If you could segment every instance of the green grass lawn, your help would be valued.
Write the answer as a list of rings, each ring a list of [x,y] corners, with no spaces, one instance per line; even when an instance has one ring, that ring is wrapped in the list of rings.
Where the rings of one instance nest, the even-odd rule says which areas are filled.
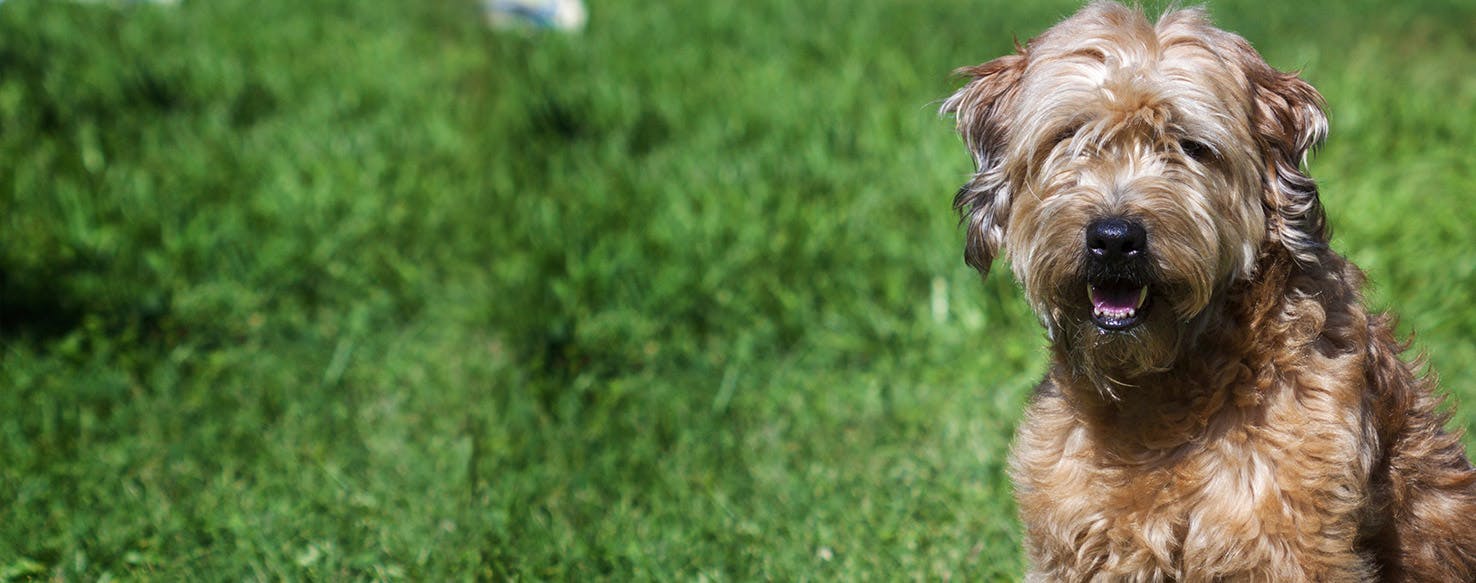
[[[1003,461],[1022,403],[1044,367],[1043,336],[1003,269],[983,283],[964,264],[951,197],[972,167],[937,103],[960,83],[949,71],[998,56],[1076,8],[1076,2],[689,0],[650,3],[590,1],[590,26],[579,36],[489,31],[473,2],[407,2],[208,0],[170,6],[13,0],[0,4],[0,580],[489,579],[580,580],[1015,579],[1024,565]],[[1212,4],[1219,23],[1248,37],[1275,66],[1300,69],[1328,98],[1332,137],[1314,163],[1340,248],[1370,272],[1374,304],[1395,307],[1458,403],[1454,424],[1476,430],[1476,6],[1464,1],[1283,3],[1224,0]]]

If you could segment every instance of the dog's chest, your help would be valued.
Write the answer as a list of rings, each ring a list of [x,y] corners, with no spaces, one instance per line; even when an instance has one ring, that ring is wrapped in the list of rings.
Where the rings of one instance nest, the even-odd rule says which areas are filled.
[[[1186,562],[1199,562],[1210,558],[1243,555],[1245,546],[1269,531],[1285,528],[1277,518],[1283,515],[1276,507],[1281,498],[1273,474],[1256,455],[1234,460],[1212,452],[1198,451],[1182,459],[1151,468],[1065,461],[1058,470],[1046,473],[1021,495],[1021,504],[1042,517],[1039,522],[1057,527],[1053,531],[1040,533],[1062,549],[1080,557],[1096,557],[1110,573],[1120,565],[1154,566],[1164,577],[1180,570]]]
[[[1353,440],[1336,439],[1337,435],[1299,436],[1249,428],[1224,431],[1213,439],[1129,458],[1102,445],[1101,438],[1065,416],[1052,414],[1050,403],[1037,403],[1018,439],[1011,468],[1034,562],[1057,566],[1050,570],[1076,579],[1104,574],[1180,580],[1184,573],[1242,574],[1262,570],[1286,554],[1289,541],[1322,539],[1356,527],[1353,515],[1361,498],[1354,472],[1331,461],[1345,458],[1340,452],[1354,447]]]

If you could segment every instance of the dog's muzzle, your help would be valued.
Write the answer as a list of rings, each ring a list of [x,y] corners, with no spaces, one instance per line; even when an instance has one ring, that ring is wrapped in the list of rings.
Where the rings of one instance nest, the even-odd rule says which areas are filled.
[[[1085,233],[1087,294],[1092,306],[1092,320],[1103,331],[1123,331],[1131,328],[1144,319],[1150,297],[1150,268],[1148,242],[1148,233],[1140,222],[1122,217],[1113,217],[1094,221],[1087,226]]]

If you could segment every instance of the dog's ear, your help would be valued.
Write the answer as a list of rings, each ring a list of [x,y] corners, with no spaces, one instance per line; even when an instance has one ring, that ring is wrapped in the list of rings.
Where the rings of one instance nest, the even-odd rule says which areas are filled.
[[[1328,131],[1328,121],[1323,109],[1323,98],[1312,86],[1295,75],[1278,71],[1262,63],[1259,71],[1252,75],[1255,110],[1254,128],[1267,167],[1265,191],[1271,235],[1300,262],[1315,263],[1320,252],[1327,247],[1329,236],[1315,181],[1303,170],[1307,154],[1322,143]]]
[[[1002,244],[1010,202],[1009,183],[1003,171],[1003,151],[1007,143],[1009,124],[1007,120],[1024,71],[1025,59],[1021,54],[1013,54],[976,66],[959,69],[956,73],[971,77],[970,81],[942,104],[941,113],[956,115],[956,127],[974,158],[976,170],[974,177],[960,189],[953,203],[967,224],[965,250],[965,261],[983,274],[988,273],[992,261]]]

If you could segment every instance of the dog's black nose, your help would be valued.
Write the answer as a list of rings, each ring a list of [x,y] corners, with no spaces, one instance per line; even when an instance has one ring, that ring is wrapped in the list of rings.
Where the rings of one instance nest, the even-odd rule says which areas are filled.
[[[1136,221],[1120,218],[1109,218],[1095,221],[1089,224],[1086,231],[1087,250],[1093,258],[1110,262],[1130,260],[1142,257],[1146,248],[1147,234],[1142,225]]]

